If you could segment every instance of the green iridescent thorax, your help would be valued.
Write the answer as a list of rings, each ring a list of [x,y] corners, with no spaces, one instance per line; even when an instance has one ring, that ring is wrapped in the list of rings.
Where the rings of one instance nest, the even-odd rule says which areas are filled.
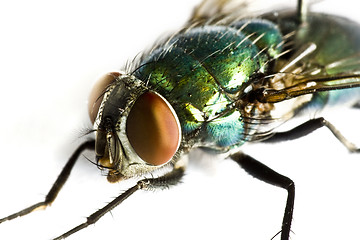
[[[248,35],[252,41],[256,41],[256,45],[261,49],[266,49],[266,51],[270,57],[276,57],[281,52],[283,43],[283,38],[278,27],[271,22],[267,20],[263,19],[242,19],[244,20],[237,21],[230,25],[232,28],[240,29],[242,33]]]
[[[240,92],[244,91],[247,82],[256,74],[266,73],[268,67],[267,62],[270,58],[268,48],[262,49],[268,40],[273,56],[276,52],[274,44],[278,45],[281,38],[279,31],[272,31],[279,36],[269,35],[261,41],[254,42],[253,35],[249,36],[247,31],[245,34],[240,31],[238,26],[213,26],[209,25],[191,29],[173,36],[166,44],[160,45],[139,63],[140,68],[136,71],[135,76],[147,83],[150,88],[156,91],[166,98],[174,108],[179,118],[184,136],[194,137],[196,131],[197,143],[203,146],[223,148],[240,145],[247,140],[245,132],[245,124],[239,111],[232,104]],[[268,22],[258,23],[258,37],[264,29],[261,25],[268,24],[267,28],[277,29]]]

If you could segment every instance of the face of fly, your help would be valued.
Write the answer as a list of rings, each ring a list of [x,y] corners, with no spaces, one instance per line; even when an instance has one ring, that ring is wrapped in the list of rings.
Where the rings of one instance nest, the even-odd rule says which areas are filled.
[[[147,88],[143,82],[127,74],[114,73],[110,73],[101,79],[94,87],[89,99],[89,114],[96,130],[96,139],[95,150],[97,162],[100,167],[108,169],[108,182],[114,182],[151,172],[174,162],[175,156],[179,148],[181,140],[181,129],[177,115],[167,100],[157,93]]]

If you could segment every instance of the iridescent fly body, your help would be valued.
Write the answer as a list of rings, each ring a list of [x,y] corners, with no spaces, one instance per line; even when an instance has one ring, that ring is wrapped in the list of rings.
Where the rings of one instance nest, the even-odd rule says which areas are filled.
[[[196,9],[192,18],[184,29],[174,34],[143,55],[129,67],[125,73],[112,73],[104,77],[93,91],[89,107],[90,116],[96,131],[96,140],[84,143],[74,154],[60,176],[44,202],[35,205],[3,220],[8,220],[28,213],[34,209],[52,202],[67,178],[79,154],[85,149],[95,149],[97,165],[107,171],[109,182],[115,182],[134,177],[141,177],[140,181],[105,207],[89,217],[87,222],[71,230],[60,237],[66,237],[95,222],[103,215],[139,189],[165,188],[180,181],[185,169],[187,153],[194,148],[202,148],[212,151],[226,153],[250,174],[261,180],[286,189],[289,193],[281,231],[281,239],[289,239],[294,199],[294,185],[292,180],[279,174],[238,150],[245,143],[258,141],[271,142],[287,140],[303,136],[325,125],[351,151],[359,151],[349,142],[328,122],[321,118],[312,119],[287,132],[277,132],[276,127],[308,110],[319,110],[329,105],[355,105],[360,98],[358,67],[360,33],[358,25],[343,18],[308,12],[284,11],[257,14],[255,19],[251,14],[240,10],[227,12],[227,3],[221,5],[220,1],[206,1]],[[163,175],[152,177],[159,169]],[[211,11],[216,12],[210,16]]]

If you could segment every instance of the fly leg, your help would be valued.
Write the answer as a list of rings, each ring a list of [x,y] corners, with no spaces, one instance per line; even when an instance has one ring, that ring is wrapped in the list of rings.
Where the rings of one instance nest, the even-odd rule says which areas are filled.
[[[297,3],[297,14],[298,22],[301,23],[306,23],[306,19],[308,10],[308,6],[309,7],[307,3],[307,0],[298,0]]]
[[[95,144],[94,146],[95,141],[94,140],[90,140],[80,145],[70,158],[63,169],[50,190],[46,196],[44,201],[40,202],[37,203],[18,212],[10,215],[4,218],[0,219],[0,223],[22,216],[26,215],[37,209],[41,209],[46,207],[52,203],[56,198],[61,189],[67,180],[77,160],[82,152],[86,150],[90,150],[94,149]]]
[[[273,135],[269,138],[261,142],[267,143],[271,143],[284,141],[296,139],[305,136],[310,133],[322,127],[327,127],[340,142],[351,152],[360,152],[360,149],[356,147],[353,143],[349,141],[336,129],[334,125],[333,125],[325,119],[321,117],[309,120],[298,126],[288,131],[282,132],[278,132]]]
[[[294,183],[291,179],[276,172],[270,168],[256,160],[250,156],[245,154],[241,152],[239,152],[230,156],[233,160],[239,164],[245,171],[254,177],[269,184],[286,189],[288,194],[282,225],[281,230],[281,240],[288,240],[290,234],[294,203],[295,195],[295,187]]]
[[[53,240],[57,240],[64,239],[77,232],[89,226],[90,225],[95,223],[108,212],[120,204],[126,199],[134,193],[139,190],[145,190],[162,189],[167,188],[172,185],[174,185],[180,182],[180,180],[184,174],[185,169],[185,165],[179,166],[175,165],[174,169],[170,172],[161,177],[153,178],[148,178],[138,181],[136,185],[130,188],[124,192],[112,201],[102,208],[90,215],[85,222],[77,226]]]

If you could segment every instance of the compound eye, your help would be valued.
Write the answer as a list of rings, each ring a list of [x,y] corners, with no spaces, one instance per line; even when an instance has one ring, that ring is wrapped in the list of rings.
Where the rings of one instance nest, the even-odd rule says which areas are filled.
[[[126,124],[126,130],[127,136],[131,145],[140,158],[152,165],[161,165],[169,161],[173,157],[177,150],[180,143],[180,127],[176,117],[170,107],[164,99],[158,95],[152,92],[146,92],[137,99],[129,113]]]
[[[103,96],[105,92],[109,85],[114,82],[117,77],[121,75],[120,73],[116,72],[112,72],[107,74],[98,80],[95,84],[90,94],[88,102],[88,112],[91,121],[93,125],[95,121],[99,111],[100,105],[103,99]]]

